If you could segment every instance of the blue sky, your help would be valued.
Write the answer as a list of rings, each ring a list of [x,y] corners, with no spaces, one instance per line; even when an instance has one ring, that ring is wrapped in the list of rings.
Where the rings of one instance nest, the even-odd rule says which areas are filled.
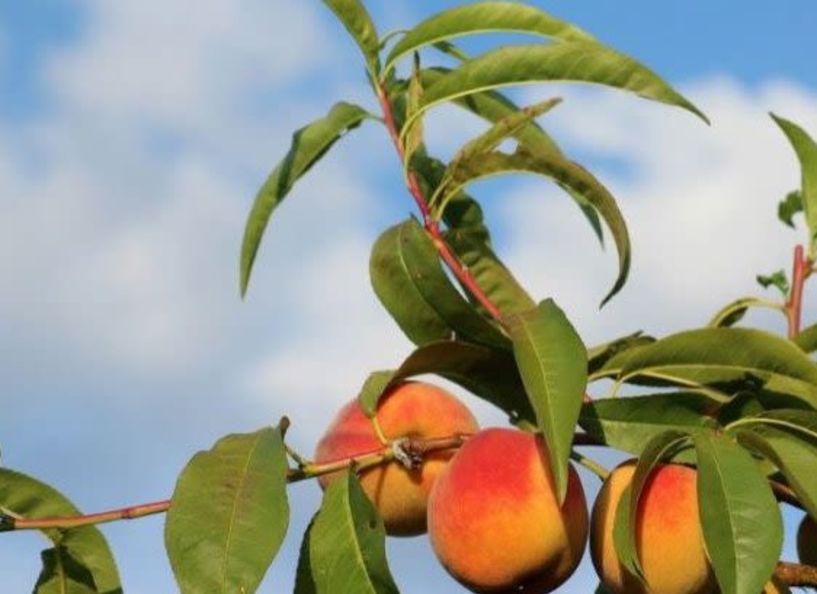
[[[83,509],[94,510],[165,498],[187,459],[225,433],[255,429],[289,414],[294,444],[307,453],[340,404],[352,397],[369,370],[394,366],[410,349],[367,287],[368,246],[383,227],[412,211],[383,130],[367,125],[341,143],[293,193],[270,226],[247,302],[237,299],[237,253],[245,214],[257,186],[285,150],[292,130],[324,113],[334,99],[347,98],[371,105],[355,48],[319,1],[168,0],[161,5],[131,1],[0,0],[0,403],[0,442],[4,464],[39,477],[68,493]],[[596,89],[536,88],[516,93],[522,102],[562,93],[567,101],[547,117],[555,134],[572,153],[586,159],[616,193],[630,222],[635,250],[631,284],[603,312],[596,307],[614,277],[613,254],[601,252],[573,206],[554,189],[535,181],[493,182],[478,187],[500,239],[499,250],[536,297],[556,296],[590,344],[639,328],[661,333],[701,324],[726,300],[754,292],[753,274],[788,266],[789,250],[799,236],[772,222],[777,199],[799,182],[794,158],[765,113],[772,109],[817,132],[817,74],[811,61],[817,6],[809,0],[736,5],[732,2],[554,2],[535,4],[578,23],[605,41],[643,60],[680,88],[713,118],[709,128],[683,113]],[[175,592],[163,551],[160,518],[107,526],[129,593]],[[423,539],[389,542],[394,571],[405,592],[463,592],[434,562]],[[36,534],[12,534],[0,540],[0,580],[8,592],[26,592],[34,582],[44,541]],[[315,484],[294,487],[292,533],[261,591],[289,591],[301,531],[320,498]],[[447,155],[481,127],[465,114],[441,108],[428,119],[430,145]],[[381,30],[404,26],[427,13],[408,0],[370,1]],[[593,571],[586,563],[561,592],[590,592]],[[484,425],[503,422],[488,406],[468,398]],[[758,315],[752,321],[776,329],[778,321]],[[598,487],[590,476],[582,475],[590,498]],[[436,10],[454,2],[429,2]]]

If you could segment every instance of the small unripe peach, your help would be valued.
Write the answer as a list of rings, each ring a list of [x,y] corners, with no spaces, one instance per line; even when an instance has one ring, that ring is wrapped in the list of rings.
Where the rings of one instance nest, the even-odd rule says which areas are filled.
[[[376,413],[376,419],[386,439],[390,441],[405,437],[429,439],[476,432],[479,428],[472,414],[464,404],[448,392],[432,385],[420,382],[404,382],[392,389],[380,399]],[[409,469],[397,461],[360,471],[361,485],[383,519],[387,533],[391,535],[408,536],[424,533],[426,529],[426,511],[428,495],[434,482],[454,453],[454,449],[426,453],[419,468]],[[343,407],[318,444],[315,459],[318,464],[341,460],[380,450],[384,447],[375,430],[372,420],[365,415],[356,399]],[[340,474],[334,473],[320,478],[320,484],[324,488]]]
[[[658,465],[643,487],[636,515],[636,533],[637,551],[646,582],[647,588],[635,577],[628,573],[619,561],[614,547],[613,532],[617,507],[623,493],[632,480],[636,464],[631,461],[616,468],[607,479],[596,500],[591,521],[591,553],[593,562],[603,584],[614,594],[713,594],[718,591],[716,581],[705,551],[698,511],[697,490],[697,471],[679,464]]]
[[[434,550],[443,565],[453,577],[474,592],[506,592],[541,594],[554,590],[572,574],[581,558],[586,544],[588,519],[584,492],[575,470],[570,467],[567,493],[563,505],[558,504],[546,446],[542,437],[512,429],[487,429],[471,438],[453,458],[432,489],[428,510],[428,529]]]
[[[798,556],[801,562],[810,565],[817,565],[817,523],[809,516],[805,516],[799,526],[797,536],[797,546]]]

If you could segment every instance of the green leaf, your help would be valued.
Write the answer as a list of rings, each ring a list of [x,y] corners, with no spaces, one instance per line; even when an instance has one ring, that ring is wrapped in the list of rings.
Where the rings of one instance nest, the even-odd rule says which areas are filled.
[[[791,342],[773,334],[758,330],[743,328],[707,328],[683,332],[667,337],[652,344],[632,349],[613,357],[592,379],[616,374],[620,381],[650,385],[710,386],[733,393],[743,390],[775,392],[796,397],[813,407],[817,406],[817,364]]]
[[[514,357],[510,351],[455,341],[443,341],[425,345],[417,349],[394,372],[378,372],[372,375],[364,388],[365,395],[360,394],[366,401],[364,408],[374,409],[380,396],[392,386],[408,378],[425,374],[436,374],[461,386],[504,411],[515,421],[535,422],[535,417],[528,401]],[[385,386],[381,384],[388,373],[389,379]]]
[[[600,399],[583,405],[578,422],[581,427],[590,435],[597,438],[610,447],[637,455],[641,454],[646,444],[658,436],[670,431],[692,434],[706,430],[716,424],[710,415],[717,410],[719,403],[708,396],[693,392],[671,392],[644,396]]]
[[[764,288],[768,288],[772,285],[779,290],[784,297],[788,296],[790,285],[787,276],[784,270],[782,269],[768,275],[757,275],[756,278],[757,282]]]
[[[286,490],[288,465],[281,429],[265,428],[254,433],[229,435],[219,440],[211,450],[200,452],[193,457],[179,476],[165,524],[165,543],[173,570],[182,594],[255,593],[284,538],[288,524],[289,512]]]
[[[588,348],[588,371],[592,373],[599,369],[610,359],[614,356],[631,348],[642,346],[656,342],[654,337],[643,335],[641,330],[630,335],[626,336],[592,347]]]
[[[373,117],[368,112],[353,104],[341,102],[334,105],[326,117],[316,121],[299,130],[293,135],[292,144],[286,156],[276,167],[258,192],[246,223],[241,249],[240,286],[242,297],[246,292],[253,266],[260,243],[272,213],[288,194],[295,182],[311,168],[345,132],[357,127],[366,119]]]
[[[767,410],[760,413],[755,420],[766,425],[775,426],[788,430],[794,433],[798,433],[803,437],[811,439],[817,443],[817,412],[812,410],[790,409],[777,409],[775,410]]]
[[[71,556],[69,551],[63,547],[59,546],[41,552],[43,568],[34,587],[34,594],[97,594],[102,591],[97,588],[93,576],[89,570]]]
[[[548,299],[535,308],[523,313],[510,316],[506,319],[506,325],[513,343],[515,356],[525,389],[536,416],[537,425],[544,435],[548,449],[560,503],[564,498],[567,486],[568,461],[573,439],[573,434],[583,401],[587,382],[587,351],[579,336],[563,312],[552,300]]]
[[[714,327],[728,327],[733,325],[740,321],[750,307],[761,307],[783,311],[783,305],[752,297],[745,297],[736,300],[728,304],[718,311],[707,326]]]
[[[323,0],[341,22],[358,45],[366,59],[372,77],[376,78],[379,71],[379,58],[380,42],[373,22],[369,14],[360,0]]]
[[[82,574],[89,573],[97,590],[92,590],[101,594],[121,594],[121,587],[117,567],[110,549],[101,531],[93,525],[65,530],[43,530],[44,534],[72,560],[84,568]],[[51,487],[37,480],[12,470],[0,468],[0,509],[16,517],[31,519],[39,519],[53,517],[64,517],[81,515],[80,511],[63,495]]]
[[[296,570],[294,594],[317,594],[317,588],[314,578],[314,569],[312,565],[312,561],[310,553],[310,547],[311,535],[314,524],[314,516],[304,533],[299,552],[299,556]]]
[[[490,51],[464,63],[426,89],[421,108],[416,117],[434,106],[474,93],[513,85],[557,81],[569,81],[595,83],[632,92],[642,97],[683,108],[708,121],[698,109],[654,73],[631,58],[598,44],[581,42],[571,42],[549,45],[528,45],[504,47]],[[406,122],[406,128],[412,123]]]
[[[386,60],[384,72],[388,72],[401,57],[430,44],[471,34],[494,32],[511,32],[524,33],[570,41],[595,41],[592,36],[571,24],[555,18],[534,7],[510,2],[479,2],[450,9],[432,16],[423,21],[406,34],[392,50]]]
[[[694,441],[698,459],[698,495],[700,519],[707,551],[723,594],[755,594],[762,591],[774,570],[782,549],[783,529],[779,508],[771,489],[757,463],[748,452],[726,436],[712,432],[695,435]]]
[[[805,352],[810,353],[817,351],[817,324],[814,324],[804,329],[796,336],[792,340],[797,346]]]
[[[497,91],[488,90],[471,94],[453,99],[454,104],[492,123],[496,123],[507,117],[519,112],[521,108],[508,98]],[[529,120],[526,125],[515,131],[513,137],[532,150],[552,150],[560,153],[559,145],[533,120]],[[452,70],[438,67],[421,70],[421,75],[424,88],[428,88],[451,74]]]
[[[436,248],[430,238],[416,220],[410,219],[385,231],[373,246],[370,262],[370,277],[375,293],[409,339],[419,345],[449,338],[454,334],[467,340],[490,345],[509,346],[509,341],[493,324],[479,313],[457,290],[442,270]]]
[[[379,399],[386,390],[394,377],[395,370],[381,370],[372,373],[368,376],[358,396],[358,400],[365,414],[370,417],[374,417]]]
[[[633,510],[638,510],[638,505],[644,486],[653,470],[663,459],[667,457],[690,437],[682,431],[665,431],[654,436],[645,444],[636,466],[632,480],[620,502],[615,517],[613,534],[616,552],[620,561],[631,574],[641,579],[643,575],[638,556],[636,527],[637,515]],[[628,500],[626,504],[622,505],[624,498]]]
[[[406,119],[411,119],[419,108],[423,92],[423,85],[420,73],[420,66],[419,57],[416,53],[414,65],[409,83],[406,102]],[[412,127],[412,129],[406,136],[404,148],[404,165],[409,162],[413,154],[423,145],[424,139],[424,132],[422,118],[418,118]]]
[[[800,163],[802,178],[801,196],[802,206],[809,231],[811,249],[809,253],[813,255],[814,242],[817,237],[817,142],[802,128],[795,123],[771,113],[771,116],[787,137],[793,148]]]
[[[791,228],[795,227],[793,220],[794,215],[803,211],[803,206],[802,193],[796,190],[788,193],[784,199],[779,202],[778,207],[778,216],[779,220]]]
[[[738,431],[736,437],[741,444],[755,451],[771,462],[781,471],[812,517],[817,516],[817,476],[814,471],[814,463],[817,458],[817,445],[812,441],[806,441],[787,431],[768,426],[754,425],[751,429]]]
[[[602,302],[602,305],[614,296],[623,286],[626,281],[630,266],[631,252],[629,236],[625,220],[610,192],[588,170],[556,153],[530,152],[521,146],[514,154],[498,152],[484,153],[460,160],[456,170],[451,172],[451,184],[447,194],[455,194],[466,184],[484,178],[511,173],[532,173],[550,178],[573,195],[580,195],[597,210],[610,229],[617,248],[619,269],[618,276],[611,290]]]
[[[381,520],[353,474],[348,472],[343,477],[332,482],[326,490],[321,508],[315,517],[308,533],[308,547],[309,561],[302,564],[310,567],[315,594],[397,594],[398,590],[388,568],[385,547],[385,531]],[[308,590],[295,591],[299,594],[305,594]]]

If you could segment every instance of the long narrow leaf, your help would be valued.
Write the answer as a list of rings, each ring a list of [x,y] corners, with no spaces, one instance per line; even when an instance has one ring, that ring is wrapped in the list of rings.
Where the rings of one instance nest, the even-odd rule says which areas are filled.
[[[573,434],[581,408],[587,382],[587,360],[586,349],[576,331],[563,312],[550,298],[532,310],[507,317],[505,322],[514,345],[514,353],[530,403],[536,415],[537,425],[543,433],[548,446],[551,464],[560,501],[564,499],[567,487],[568,460],[573,439]]]
[[[426,89],[421,109],[417,112],[416,117],[436,105],[478,92],[514,85],[558,81],[568,81],[593,83],[628,91],[645,98],[686,109],[704,120],[708,121],[701,111],[671,87],[653,72],[629,57],[596,43],[572,42],[549,45],[529,45],[505,47],[490,51],[465,63]],[[412,121],[407,121],[404,130],[410,127]]]
[[[592,36],[573,25],[551,16],[535,7],[509,2],[478,2],[473,4],[457,7],[434,15],[423,21],[407,33],[393,48],[386,60],[384,73],[388,72],[401,57],[430,44],[471,34],[493,32],[518,32],[570,41],[595,41]]]
[[[264,233],[272,213],[287,195],[297,180],[308,171],[345,132],[358,126],[371,115],[360,107],[349,103],[339,102],[331,109],[327,116],[310,124],[296,132],[293,137],[291,146],[286,156],[276,167],[258,192],[247,220],[241,247],[240,276],[240,288],[242,297],[246,292],[255,259]]]
[[[802,178],[801,200],[807,224],[809,229],[810,241],[812,248],[817,238],[817,142],[802,128],[793,122],[781,117],[771,114],[771,116],[787,137],[796,153],[800,163]]]
[[[373,76],[378,76],[380,42],[373,22],[369,14],[360,0],[323,0],[341,22],[361,49]]]

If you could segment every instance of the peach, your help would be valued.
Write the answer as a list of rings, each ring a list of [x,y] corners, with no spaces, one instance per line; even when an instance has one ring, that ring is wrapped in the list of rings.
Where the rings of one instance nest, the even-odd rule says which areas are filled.
[[[558,504],[546,446],[543,437],[517,430],[496,428],[482,431],[468,441],[453,458],[432,489],[428,509],[428,527],[432,546],[441,563],[454,578],[474,592],[509,592],[539,594],[554,590],[573,573],[582,556],[587,539],[588,515],[583,489],[574,468],[570,467],[567,494],[562,507]]]
[[[424,533],[426,529],[426,509],[428,496],[434,482],[454,453],[454,449],[426,454],[420,467],[416,469],[408,469],[399,462],[392,462],[360,472],[361,485],[383,519],[388,535],[408,536]],[[420,382],[404,382],[392,389],[380,399],[376,413],[378,423],[388,441],[404,437],[434,438],[449,436],[460,433],[475,433],[479,428],[472,414],[465,405],[448,392],[429,384]],[[367,417],[356,399],[343,407],[317,446],[315,463],[325,463],[373,452],[384,447],[376,433],[372,420]],[[319,478],[324,489],[340,473],[335,473]]]
[[[809,516],[805,516],[799,526],[797,536],[797,546],[798,556],[801,562],[810,565],[817,565],[817,523]]]
[[[644,486],[639,502],[636,518],[636,535],[637,551],[648,588],[626,571],[617,558],[613,537],[613,530],[617,506],[624,491],[631,482],[635,471],[635,462],[629,461],[616,468],[604,484],[596,500],[592,514],[590,543],[592,560],[603,584],[614,594],[707,594],[718,592],[716,581],[705,551],[698,511],[697,490],[697,473],[694,469],[678,464],[666,464],[657,466]]]

